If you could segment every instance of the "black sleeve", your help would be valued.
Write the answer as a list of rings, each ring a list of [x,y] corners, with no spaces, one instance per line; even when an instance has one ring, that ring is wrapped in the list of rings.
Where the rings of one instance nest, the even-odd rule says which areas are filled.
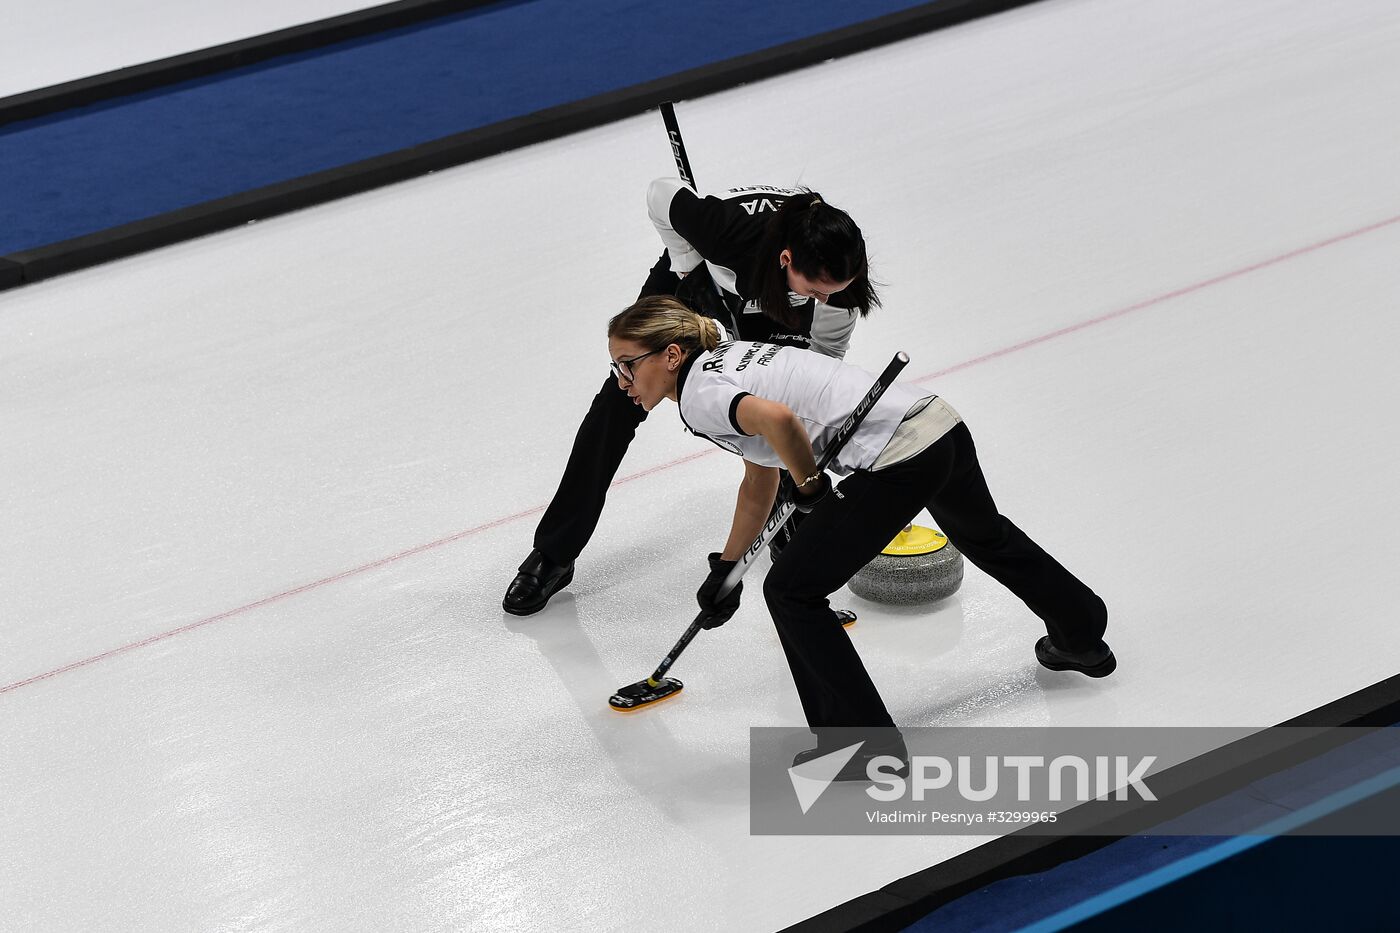
[[[745,391],[738,394],[734,397],[729,407],[729,421],[738,434],[745,436],[752,436],[742,428],[737,419],[737,409],[742,399],[751,395],[751,393]]]
[[[637,298],[658,295],[664,295],[675,296],[681,278],[670,270],[670,256],[664,249],[660,257],[651,269]]]

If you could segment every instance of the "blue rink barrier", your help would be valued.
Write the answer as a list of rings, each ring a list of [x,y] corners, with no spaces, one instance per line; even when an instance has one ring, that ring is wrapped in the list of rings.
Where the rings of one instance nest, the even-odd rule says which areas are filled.
[[[1167,770],[1153,777],[1153,788],[1169,788],[1161,804],[1143,805],[1135,815],[1107,818],[1082,835],[1054,837],[1021,832],[1002,837],[788,928],[791,933],[833,933],[837,931],[937,933],[1220,929],[1400,929],[1400,906],[1389,886],[1400,845],[1400,681],[1400,674],[1280,725]],[[1174,825],[1232,827],[1214,836],[1173,835]],[[1172,809],[1173,796],[1185,803]]]
[[[1027,0],[868,0],[858,5],[835,0],[710,0],[703,4],[630,0],[501,0],[461,11],[114,97],[103,96],[117,87],[141,87],[185,74],[184,66],[149,67],[136,77],[120,72],[65,90],[0,101],[0,121],[65,101],[88,100],[86,105],[0,124],[0,287],[37,279],[281,213],[644,112],[666,99],[693,97],[1031,2]],[[259,57],[278,45],[249,40],[240,56],[208,55],[199,67]],[[314,29],[296,31],[301,48],[318,42]],[[439,8],[433,4],[408,4],[421,14]]]
[[[1395,769],[1320,800],[1285,818],[1261,826],[1255,833],[1222,841],[1021,928],[1019,933],[1057,933],[1061,931],[1175,930],[1192,929],[1355,930],[1400,928],[1400,903],[1391,887],[1395,866],[1400,864],[1400,836],[1284,836],[1286,832],[1336,819],[1367,819],[1373,809],[1382,818],[1400,805],[1400,769]],[[956,925],[919,923],[909,930],[957,930]]]

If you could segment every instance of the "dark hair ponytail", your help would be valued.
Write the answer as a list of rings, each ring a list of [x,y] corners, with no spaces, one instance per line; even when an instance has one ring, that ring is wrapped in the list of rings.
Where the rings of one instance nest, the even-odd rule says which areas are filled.
[[[830,297],[826,304],[858,312],[863,318],[880,303],[869,275],[865,241],[859,228],[846,212],[827,203],[818,193],[805,190],[800,194],[790,197],[769,221],[757,253],[752,275],[756,293],[754,298],[767,316],[790,327],[799,321],[791,303],[786,271],[780,267],[778,257],[785,248],[791,252],[793,269],[808,279],[827,277],[837,281],[853,280],[848,288]]]

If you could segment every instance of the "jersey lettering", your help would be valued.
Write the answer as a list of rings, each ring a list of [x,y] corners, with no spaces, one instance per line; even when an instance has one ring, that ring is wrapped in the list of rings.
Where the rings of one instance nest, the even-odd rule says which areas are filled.
[[[745,371],[757,352],[765,347],[763,343],[754,342],[744,354],[734,369],[735,373]]]
[[[764,212],[774,212],[778,210],[784,202],[785,199],[775,199],[764,198],[740,202],[740,206],[751,216]]]
[[[762,191],[785,195],[791,195],[799,193],[799,189],[788,188],[764,185],[752,185],[746,186],[730,188],[727,193],[732,194],[737,194]]]
[[[733,344],[732,341],[726,341],[718,345],[711,353],[711,358],[706,361],[702,366],[702,370],[707,371],[715,371],[723,369],[724,359],[724,355],[730,348]]]

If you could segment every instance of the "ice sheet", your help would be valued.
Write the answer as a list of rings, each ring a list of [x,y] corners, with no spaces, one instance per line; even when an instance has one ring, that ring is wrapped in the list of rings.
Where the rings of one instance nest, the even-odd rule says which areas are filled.
[[[750,838],[747,829],[747,727],[802,721],[762,602],[752,597],[725,629],[703,635],[676,667],[686,693],[643,716],[612,714],[606,696],[649,672],[687,623],[706,552],[722,541],[740,463],[682,432],[671,408],[644,424],[573,585],[534,618],[507,617],[498,604],[556,482],[578,421],[605,373],[604,320],[633,297],[658,248],[642,207],[644,184],[671,166],[659,119],[654,114],[0,296],[0,568],[0,929],[601,930],[661,921],[678,930],[774,930],[974,846],[981,838]],[[1102,683],[1040,671],[1030,652],[1040,626],[1026,609],[973,569],[959,594],[929,613],[886,610],[845,597],[863,616],[851,634],[900,724],[1274,724],[1397,672],[1396,402],[1400,130],[1400,16],[1388,5],[1060,0],[679,106],[694,168],[704,184],[809,184],[852,212],[868,234],[886,307],[857,329],[851,359],[876,370],[899,348],[914,358],[907,374],[948,398],[970,424],[1001,508],[1107,598],[1119,671]]]

